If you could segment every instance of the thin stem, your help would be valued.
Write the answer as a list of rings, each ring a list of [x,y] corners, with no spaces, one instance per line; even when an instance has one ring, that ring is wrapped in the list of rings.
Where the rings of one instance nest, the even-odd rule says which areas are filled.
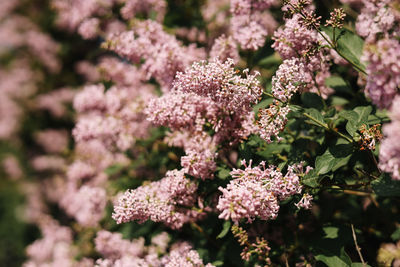
[[[304,112],[303,115],[317,124],[322,127],[326,129],[326,130],[330,130],[330,129],[327,124],[321,122],[316,119],[310,115]]]
[[[337,190],[343,192],[343,193],[353,195],[367,197],[371,196],[372,193],[367,191],[356,190],[346,189],[340,187],[336,185],[331,186],[333,187],[328,187],[325,189]]]
[[[361,261],[364,267],[365,265],[366,267],[366,264],[361,253],[361,249],[358,245],[356,236],[353,224],[351,224],[352,233],[356,249],[359,255]]]
[[[328,38],[322,32],[314,23],[313,25],[314,29],[319,33],[330,46],[333,49],[344,59],[349,63],[356,69],[366,75],[368,74],[359,66],[344,55],[338,50],[336,45]],[[305,19],[306,17],[302,11],[303,10],[298,10],[290,3],[289,3],[292,7],[295,10]]]
[[[344,190],[343,189],[343,193],[352,195],[361,196],[369,197],[371,194],[372,193],[362,191],[350,190],[346,190],[348,189]]]
[[[267,92],[264,92],[264,94],[272,98],[273,98],[278,101],[284,104],[288,104],[285,102],[284,102],[281,100],[275,97],[274,95]]]
[[[336,37],[336,29],[337,28],[333,27],[333,43],[335,46],[336,47],[337,46]]]
[[[319,121],[308,114],[307,113],[303,113],[303,115],[313,121],[317,124],[329,131],[330,131],[334,133],[340,137],[344,138],[346,140],[350,143],[353,143],[353,140],[347,136],[342,133],[337,131],[337,130],[329,128],[330,127],[326,124]]]
[[[377,161],[375,156],[371,150],[370,149],[368,153],[374,163],[377,170],[378,170],[379,174],[381,174],[381,170],[380,169]]]

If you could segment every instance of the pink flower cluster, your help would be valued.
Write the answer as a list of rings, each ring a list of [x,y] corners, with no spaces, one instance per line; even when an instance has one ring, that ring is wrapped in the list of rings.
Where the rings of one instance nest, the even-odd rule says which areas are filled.
[[[18,132],[20,120],[24,113],[22,107],[17,103],[25,103],[37,90],[37,84],[41,79],[40,74],[35,72],[29,68],[29,62],[24,59],[19,60],[14,60],[7,70],[6,68],[0,70],[0,140],[10,139]]]
[[[390,111],[390,115],[392,122],[383,126],[383,132],[384,138],[381,143],[380,147],[379,156],[379,167],[382,171],[387,172],[391,174],[394,180],[400,180],[400,145],[398,141],[399,140],[400,126],[400,96],[396,96],[393,101],[392,106]]]
[[[357,17],[356,28],[358,34],[363,37],[366,38],[367,42],[372,42],[377,39],[379,34],[383,34],[386,38],[389,33],[398,36],[399,32],[398,23],[400,14],[394,10],[391,4],[396,2],[392,0],[371,1],[367,0],[363,0],[364,7],[361,11],[361,14]]]
[[[366,70],[368,76],[365,91],[366,95],[370,97],[373,103],[380,108],[389,108],[395,95],[397,95],[400,82],[399,73],[400,69],[399,58],[400,45],[398,41],[400,34],[400,14],[390,5],[395,1],[386,0],[384,1],[365,1],[365,5],[360,15],[357,20],[356,28],[358,33],[366,39],[362,60],[368,64]]]
[[[123,3],[124,3],[124,5],[121,9],[120,13],[124,19],[130,19],[132,18],[139,13],[140,14],[145,14],[149,17],[150,13],[152,12],[156,12],[157,16],[156,17],[157,21],[162,22],[164,18],[166,12],[167,4],[165,0],[117,0],[118,2]]]
[[[268,33],[268,28],[275,23],[274,19],[268,13],[264,11],[278,2],[275,0],[231,0],[230,10],[232,14],[231,23],[231,29],[233,38],[239,43],[242,49],[247,50],[256,50],[264,45]]]
[[[68,147],[69,138],[68,137],[68,132],[65,130],[47,129],[36,134],[36,142],[42,146],[47,153],[53,153],[55,154],[64,152]]]
[[[1,164],[4,171],[7,177],[12,180],[17,180],[21,179],[23,175],[23,171],[20,164],[19,160],[13,155],[9,154],[11,155],[7,155],[2,159]]]
[[[261,109],[258,115],[257,125],[258,129],[257,131],[260,136],[269,143],[271,143],[274,136],[279,143],[282,139],[279,135],[282,130],[283,131],[285,126],[287,122],[287,116],[290,111],[290,106],[282,106],[276,101],[265,109]]]
[[[182,71],[191,63],[197,60],[205,57],[205,53],[203,49],[196,48],[193,44],[187,47],[182,45],[175,37],[164,32],[161,24],[150,20],[136,22],[132,30],[110,36],[104,46],[111,50],[135,63],[140,63],[141,59],[145,61],[140,67],[140,70],[146,79],[155,78],[165,92],[168,90],[177,72]]]
[[[218,58],[223,62],[227,60],[228,58],[232,59],[237,64],[240,58],[237,45],[236,43],[231,36],[227,37],[223,34],[215,40],[210,52],[210,58]]]
[[[59,118],[67,115],[67,105],[71,103],[76,93],[77,92],[70,88],[61,88],[49,92],[44,94],[41,94],[36,97],[36,108],[40,110],[48,111],[53,117]]]
[[[11,50],[26,48],[32,58],[38,59],[50,72],[55,73],[61,69],[61,66],[58,58],[57,58],[60,47],[50,36],[42,32],[37,25],[25,17],[13,14],[0,21],[0,40],[2,40],[0,44],[0,55]]]
[[[123,195],[118,198],[118,202],[114,207],[113,219],[118,223],[122,223],[137,220],[140,224],[150,219],[155,222],[161,222],[174,229],[180,229],[184,223],[196,220],[203,216],[203,213],[191,209],[197,201],[196,190],[197,192],[197,185],[184,176],[184,170],[174,170],[167,172],[165,177],[159,181],[144,185],[136,189],[126,191]]]
[[[76,142],[85,142],[91,140],[99,140],[112,151],[115,147],[123,151],[129,149],[134,142],[136,138],[142,138],[146,136],[150,125],[146,120],[142,111],[146,105],[148,100],[152,97],[152,88],[147,86],[142,86],[139,92],[138,88],[132,87],[120,87],[114,86],[106,91],[102,84],[96,85],[87,85],[84,90],[77,95],[74,101],[74,106],[77,111],[85,114],[79,120],[73,132]]]
[[[222,212],[218,217],[226,220],[231,219],[234,223],[239,223],[241,219],[246,219],[249,224],[257,218],[264,220],[275,219],[279,210],[279,202],[288,198],[293,195],[298,194],[303,190],[300,181],[299,174],[303,173],[302,163],[289,166],[285,176],[277,167],[273,166],[265,167],[265,162],[261,162],[260,166],[252,167],[252,162],[247,166],[245,161],[241,162],[245,166],[245,170],[235,169],[230,173],[234,179],[230,181],[226,188],[218,188],[222,193],[218,202],[217,209]]]
[[[301,61],[295,58],[284,60],[282,64],[279,67],[275,75],[272,79],[272,93],[274,97],[284,102],[288,102],[291,98],[293,94],[306,88],[308,80],[307,73],[303,70],[305,69],[304,65]]]
[[[313,197],[307,193],[304,193],[302,197],[299,202],[294,205],[299,209],[302,208],[307,209],[311,209],[312,205],[312,203]]]
[[[74,0],[52,0],[52,6],[56,11],[58,13],[57,22],[59,26],[67,29],[72,31],[78,28],[80,24],[86,19],[90,18],[93,16],[97,15],[101,16],[107,13],[114,3],[114,0],[103,0],[99,1],[93,0],[84,1]]]
[[[231,58],[224,62],[215,59],[209,62],[203,61],[195,63],[184,72],[177,73],[172,90],[161,97],[150,102],[146,110],[149,120],[157,125],[169,126],[174,131],[180,131],[187,132],[190,139],[185,141],[193,144],[184,146],[187,156],[182,158],[182,166],[192,175],[203,178],[211,178],[216,166],[212,163],[215,156],[215,146],[223,142],[234,142],[249,135],[255,129],[252,125],[254,115],[251,109],[251,105],[256,103],[261,95],[262,90],[255,75],[250,75],[245,71],[245,78],[238,75],[232,66],[234,62]],[[194,139],[207,140],[207,130],[214,130],[212,141],[202,142],[209,145],[198,146]],[[182,134],[176,136],[181,139]],[[175,144],[181,143],[175,140]]]
[[[43,237],[27,247],[27,254],[31,260],[25,262],[24,267],[53,266],[65,266],[65,262],[69,262],[75,255],[71,249],[72,239],[72,231],[67,227],[59,225],[57,221],[47,217],[44,217],[39,224]]]
[[[310,91],[321,95],[322,97],[326,98],[334,91],[325,85],[325,79],[330,76],[329,67],[329,61],[331,58],[329,51],[325,48],[320,48],[321,45],[325,43],[324,39],[320,36],[316,30],[307,28],[301,21],[301,16],[298,14],[294,14],[292,18],[286,20],[285,25],[276,30],[273,36],[274,44],[271,46],[280,54],[283,59],[297,59],[298,63],[303,63],[304,81],[307,85],[304,91]]]
[[[201,267],[212,267],[212,264],[205,265],[196,251],[192,249],[192,246],[185,242],[179,242],[171,245],[170,251],[167,252],[169,237],[167,233],[163,232],[153,237],[150,245],[145,246],[143,238],[130,241],[122,239],[122,235],[118,233],[113,233],[103,230],[98,232],[95,241],[96,249],[104,258],[97,260],[95,266],[100,267],[122,266],[120,267],[137,266],[173,267],[176,266]]]

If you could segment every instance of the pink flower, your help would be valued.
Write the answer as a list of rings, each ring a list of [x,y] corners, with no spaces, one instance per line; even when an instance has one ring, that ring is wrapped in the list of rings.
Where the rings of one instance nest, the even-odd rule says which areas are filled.
[[[167,172],[165,177],[159,181],[144,185],[133,190],[128,190],[118,199],[118,203],[114,207],[114,212],[112,216],[117,223],[122,223],[137,220],[140,224],[150,219],[155,222],[161,222],[174,229],[178,229],[182,227],[184,223],[198,219],[202,214],[191,209],[194,205],[196,201],[196,195],[197,185],[184,176],[184,170],[175,170]]]
[[[226,220],[230,219],[237,224],[242,219],[246,219],[249,223],[253,221],[258,217],[263,220],[275,219],[279,210],[279,206],[278,201],[286,199],[292,195],[301,193],[302,188],[298,174],[303,172],[301,164],[289,166],[285,177],[275,166],[271,166],[265,169],[265,162],[261,162],[260,166],[254,167],[251,166],[251,160],[247,167],[244,160],[245,170],[237,169],[232,170],[230,174],[233,178],[226,188],[218,188],[222,193],[218,202],[217,209],[221,211],[219,217]]]

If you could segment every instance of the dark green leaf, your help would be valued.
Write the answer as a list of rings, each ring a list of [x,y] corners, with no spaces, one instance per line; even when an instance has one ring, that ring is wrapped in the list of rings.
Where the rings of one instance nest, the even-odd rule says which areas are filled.
[[[396,241],[400,239],[400,228],[398,228],[392,233],[391,237],[393,241]]]
[[[355,262],[357,263],[353,263],[352,262],[351,267],[372,267],[370,265],[361,263],[362,262]]]
[[[325,125],[327,128],[327,126],[321,113],[321,112],[316,109],[312,108],[310,108],[306,110],[306,113],[314,119],[313,121],[312,119],[308,119],[306,122],[310,124],[316,125],[320,127],[324,127],[321,125]]]
[[[338,76],[331,76],[327,78],[326,77],[325,83],[327,86],[332,88],[337,92],[344,93],[348,93],[352,94],[353,93],[351,88],[348,85],[344,79]]]
[[[303,184],[310,187],[315,188],[319,186],[319,182],[321,181],[322,177],[319,176],[315,169],[314,169],[310,171],[302,178],[302,184]]]
[[[263,68],[269,68],[274,65],[278,65],[281,64],[282,61],[279,56],[275,53],[271,55],[260,60],[260,61],[256,64]]]
[[[356,107],[353,111],[346,111],[340,112],[340,114],[339,115],[349,121],[346,125],[346,129],[348,133],[352,136],[355,136],[356,132],[360,128],[362,124],[364,124],[368,123],[368,118],[370,114],[372,111],[372,107],[370,106],[358,106],[360,107]]]
[[[301,95],[301,99],[303,103],[306,108],[314,108],[318,110],[322,110],[324,107],[323,101],[321,97],[314,93],[306,92]]]
[[[346,29],[342,29],[340,33],[336,33],[337,38],[337,48],[338,52],[344,56],[349,60],[356,65],[365,72],[365,67],[363,63],[362,63],[360,59],[363,51],[364,41],[356,34]],[[329,27],[323,27],[323,31],[328,35],[331,40],[333,40],[333,29]]]
[[[315,168],[318,174],[321,175],[325,174],[332,170],[332,169],[335,165],[336,161],[334,156],[328,150],[322,155],[317,157],[316,159]]]
[[[229,231],[231,226],[231,222],[229,221],[225,221],[223,225],[223,228],[221,232],[217,237],[217,239],[220,239],[226,236],[226,235]]]
[[[290,149],[290,145],[281,143],[271,143],[266,146],[266,148],[256,153],[258,155],[266,159],[274,156],[274,155],[282,153],[283,151],[287,151]]]
[[[230,170],[220,167],[218,169],[217,177],[223,180],[229,177],[230,175]]]
[[[367,123],[369,115],[371,114],[372,110],[372,106],[358,106],[360,107],[356,107],[354,110],[358,115],[358,119],[357,123],[359,124],[363,124]]]
[[[334,255],[325,255],[319,254],[321,255],[316,255],[315,258],[318,261],[320,261],[324,263],[329,267],[346,267],[350,266],[343,260],[339,257]]]
[[[290,110],[293,112],[303,112],[303,108],[301,106],[295,105],[290,105]]]
[[[113,175],[117,174],[122,170],[124,169],[124,166],[119,164],[116,164],[112,165],[110,167],[106,168],[104,172],[108,175]]]
[[[385,197],[389,197],[400,196],[400,181],[396,181],[391,178],[389,174],[383,174],[381,178],[372,182],[372,187],[375,193],[379,196]]]
[[[273,99],[271,98],[267,98],[269,99],[266,99],[260,102],[256,105],[253,108],[253,110],[256,114],[259,110],[260,109],[267,108],[273,101]]]

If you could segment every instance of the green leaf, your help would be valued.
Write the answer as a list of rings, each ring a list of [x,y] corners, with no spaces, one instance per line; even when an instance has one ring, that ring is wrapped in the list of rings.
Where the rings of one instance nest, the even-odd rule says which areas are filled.
[[[323,230],[325,234],[324,238],[328,238],[333,239],[338,238],[339,229],[338,227],[330,226],[325,226],[327,227],[323,227]]]
[[[301,95],[301,100],[306,108],[314,108],[318,110],[322,110],[324,107],[323,101],[321,97],[314,93],[306,92]]]
[[[214,266],[220,266],[224,265],[224,262],[222,261],[215,261],[211,264]]]
[[[266,148],[261,150],[261,151],[256,152],[256,154],[266,159],[272,158],[275,155],[280,154],[284,151],[289,151],[291,147],[289,144],[277,143],[273,143],[266,145]]]
[[[370,114],[372,111],[372,107],[370,106],[358,106],[360,107],[356,107],[353,111],[343,111],[339,113],[339,115],[349,121],[346,125],[346,129],[349,134],[354,137],[357,132],[357,131],[361,126],[363,124],[367,124],[368,122],[368,118]]]
[[[347,265],[351,265],[352,263],[352,261],[348,254],[346,253],[344,247],[342,247],[340,251],[340,258],[345,262],[346,262]]]
[[[325,127],[328,127],[324,120],[323,116],[319,110],[312,108],[310,108],[306,110],[306,113],[314,119],[314,120],[309,119],[305,121],[307,122],[307,123],[315,125],[320,127],[324,127],[321,125],[325,125]],[[314,121],[315,120],[317,121]]]
[[[221,233],[215,238],[220,239],[226,236],[226,235],[229,231],[231,226],[231,222],[229,221],[225,221],[223,225],[223,228],[221,232]]]
[[[343,78],[339,76],[331,76],[325,79],[325,85],[332,88],[337,92],[342,93],[346,93],[353,94],[352,90]]]
[[[392,233],[391,237],[393,241],[396,241],[400,239],[400,228],[398,228]]]
[[[124,169],[124,166],[120,164],[116,164],[112,165],[110,167],[106,168],[104,172],[108,175],[114,175],[119,173],[120,171]]]
[[[328,151],[330,150],[326,150],[326,152],[322,155],[317,157],[316,160],[315,164],[315,168],[318,174],[321,175],[325,174],[332,170],[336,163],[335,157]]]
[[[289,106],[291,111],[294,112],[303,112],[303,108],[302,107],[297,105],[292,105],[292,104]]]
[[[343,260],[339,257],[334,255],[325,255],[319,254],[321,255],[316,255],[315,258],[318,261],[320,261],[324,263],[329,267],[346,267],[350,266]]]
[[[346,29],[341,29],[340,33],[336,32],[337,42],[337,49],[339,53],[340,53],[353,63],[358,66],[361,70],[365,71],[365,66],[360,60],[362,53],[364,45],[364,41],[358,35],[351,31]],[[329,27],[322,27],[324,32],[328,35],[331,40],[333,40],[333,29]]]
[[[315,188],[319,186],[319,182],[321,181],[322,177],[320,177],[315,169],[314,169],[310,171],[302,178],[301,183],[302,181],[302,185],[303,184],[310,187]]]
[[[350,258],[346,252],[345,253],[344,247],[341,247],[339,256],[335,255],[331,252],[326,252],[315,257],[318,261],[322,261],[323,262],[328,266],[351,266],[352,264],[351,258]],[[339,229],[335,227],[331,227],[334,228],[338,231]],[[339,237],[338,236],[337,234],[335,238]]]
[[[349,103],[349,100],[348,99],[336,96],[332,96],[331,99],[331,105],[336,106],[343,106]]]
[[[358,115],[358,121],[357,121],[360,126],[362,125],[360,124],[366,124],[368,122],[368,118],[372,111],[372,106],[358,106],[360,107],[356,107],[354,110]]]
[[[230,176],[230,170],[220,167],[218,169],[217,177],[223,180],[224,180]]]
[[[258,65],[263,68],[269,69],[271,66],[276,65],[280,65],[282,61],[282,59],[275,53],[271,55],[260,60],[257,64]]]
[[[357,124],[358,119],[359,115],[354,111],[344,111],[339,113],[339,116],[344,118],[349,121],[348,122],[346,125],[346,131],[352,136],[354,136],[358,129]]]
[[[391,178],[389,174],[383,174],[379,179],[372,182],[371,184],[374,191],[378,196],[387,197],[393,197],[400,196],[400,181],[396,181]]]
[[[355,262],[357,263],[353,263],[352,262],[351,267],[372,267],[370,265],[361,263],[362,262]]]
[[[263,109],[268,107],[273,101],[272,97],[267,99],[263,100],[257,104],[253,107],[253,111],[256,113],[260,110],[258,109]]]

